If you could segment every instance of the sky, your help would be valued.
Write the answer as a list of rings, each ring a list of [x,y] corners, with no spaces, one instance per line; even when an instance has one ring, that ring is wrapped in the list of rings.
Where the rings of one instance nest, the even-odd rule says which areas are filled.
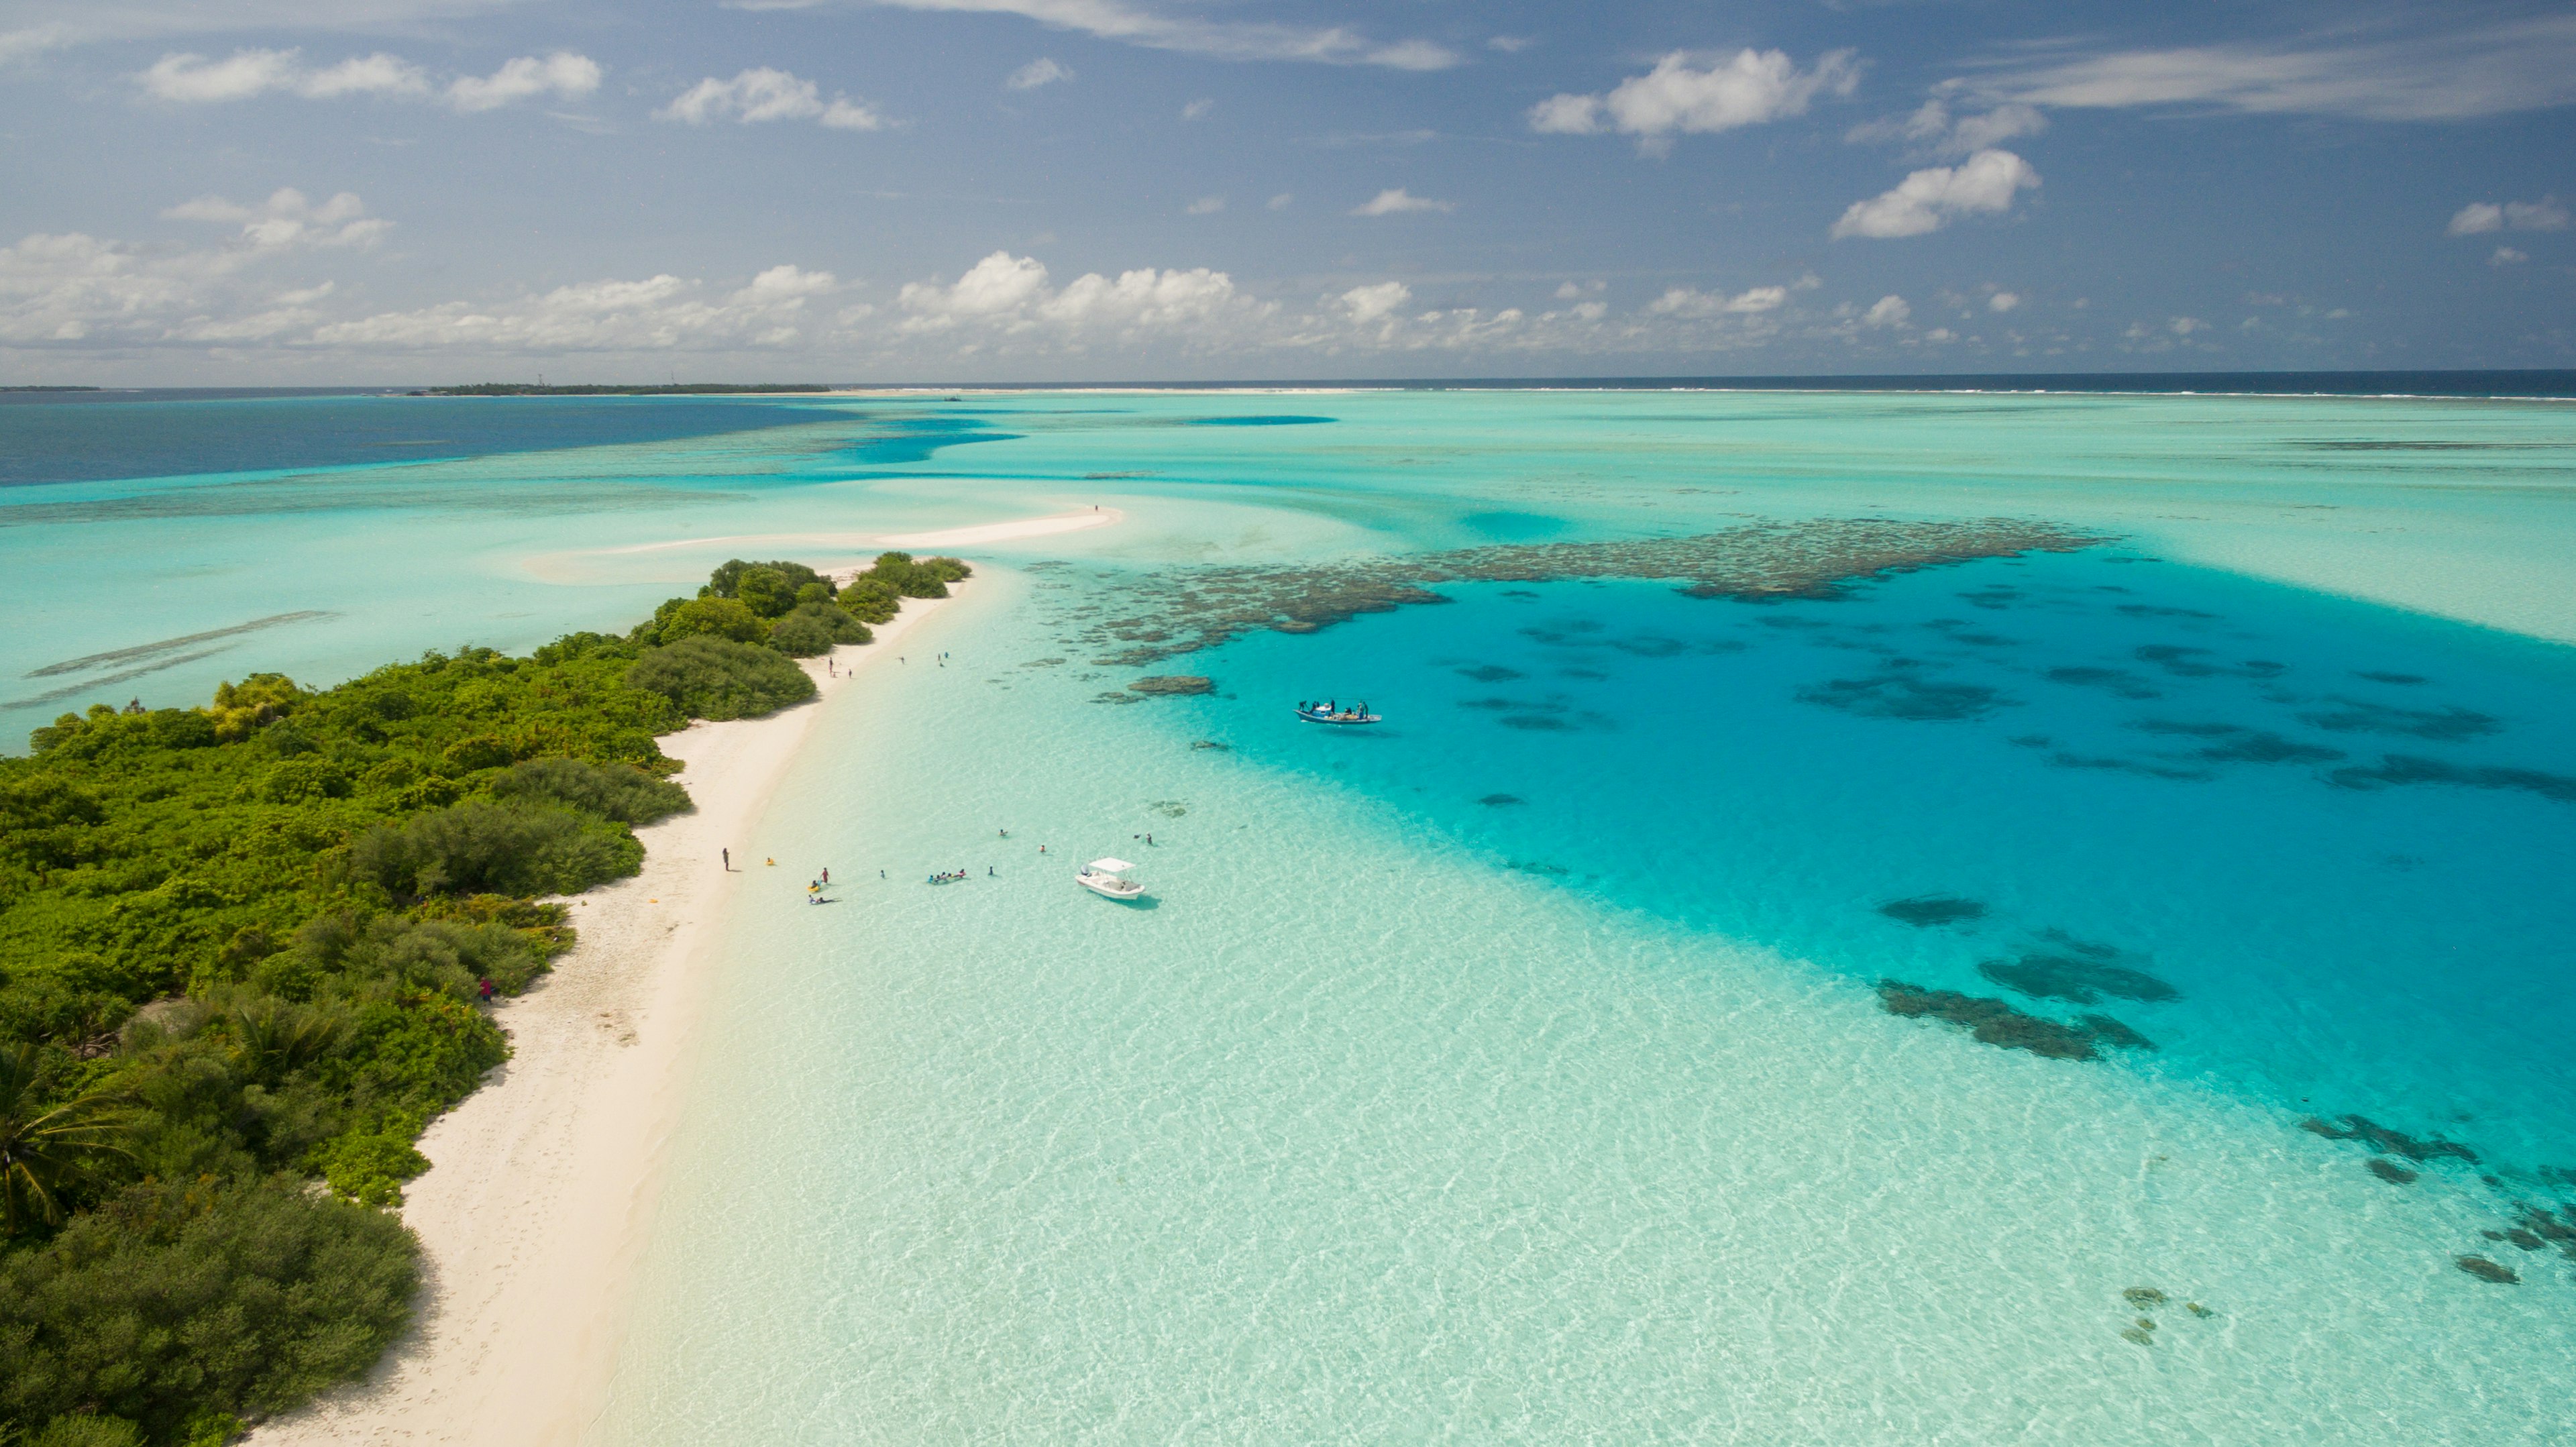
[[[512,381],[1116,381],[2576,366],[2576,6],[2560,3],[2098,3],[2094,0],[1589,0],[1589,4],[1387,0],[0,0],[0,383],[297,386]]]

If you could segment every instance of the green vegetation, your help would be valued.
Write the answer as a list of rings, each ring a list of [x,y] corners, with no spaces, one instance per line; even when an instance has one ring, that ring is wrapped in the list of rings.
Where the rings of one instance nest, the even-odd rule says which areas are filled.
[[[627,635],[569,634],[521,659],[478,648],[436,653],[318,692],[271,673],[224,684],[206,708],[67,714],[32,734],[33,756],[0,760],[0,1443],[213,1443],[366,1368],[407,1324],[418,1244],[387,1208],[426,1165],[413,1141],[509,1053],[481,998],[520,992],[573,941],[559,896],[636,873],[644,851],[630,830],[689,807],[655,738],[698,718],[746,718],[813,696],[814,683],[791,659],[864,638],[900,596],[941,596],[965,565],[889,553],[847,590],[793,562],[727,563],[693,599],[673,599]]]

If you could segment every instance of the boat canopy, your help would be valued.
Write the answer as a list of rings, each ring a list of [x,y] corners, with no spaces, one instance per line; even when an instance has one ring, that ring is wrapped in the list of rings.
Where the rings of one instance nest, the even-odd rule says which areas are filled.
[[[1135,867],[1132,863],[1119,859],[1106,857],[1092,861],[1087,867],[1094,871],[1112,874],[1122,874],[1126,871]]]

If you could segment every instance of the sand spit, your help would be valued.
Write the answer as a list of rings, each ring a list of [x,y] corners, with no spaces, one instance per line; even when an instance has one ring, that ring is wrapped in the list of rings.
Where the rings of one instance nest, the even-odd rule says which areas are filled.
[[[534,989],[501,1007],[514,1055],[479,1092],[433,1123],[419,1144],[433,1168],[409,1185],[402,1214],[424,1242],[426,1283],[415,1328],[365,1380],[263,1426],[249,1439],[263,1447],[310,1443],[525,1444],[578,1441],[599,1406],[621,1332],[626,1287],[655,1203],[659,1162],[680,1101],[685,1050],[708,985],[706,949],[728,893],[718,851],[731,847],[737,872],[763,868],[745,842],[825,701],[754,720],[699,724],[663,740],[695,802],[695,811],[637,831],[648,851],[641,875],[585,894],[572,910],[581,941]],[[910,599],[872,643],[806,662],[826,700],[860,669],[895,655],[897,641],[940,605]]]

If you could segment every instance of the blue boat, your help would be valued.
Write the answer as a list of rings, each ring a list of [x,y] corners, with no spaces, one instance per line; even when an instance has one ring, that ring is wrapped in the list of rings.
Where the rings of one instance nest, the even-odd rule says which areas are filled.
[[[1367,711],[1364,702],[1346,709],[1331,702],[1320,703],[1300,702],[1296,707],[1296,715],[1307,722],[1336,725],[1354,725],[1373,724],[1381,721],[1381,716]]]

